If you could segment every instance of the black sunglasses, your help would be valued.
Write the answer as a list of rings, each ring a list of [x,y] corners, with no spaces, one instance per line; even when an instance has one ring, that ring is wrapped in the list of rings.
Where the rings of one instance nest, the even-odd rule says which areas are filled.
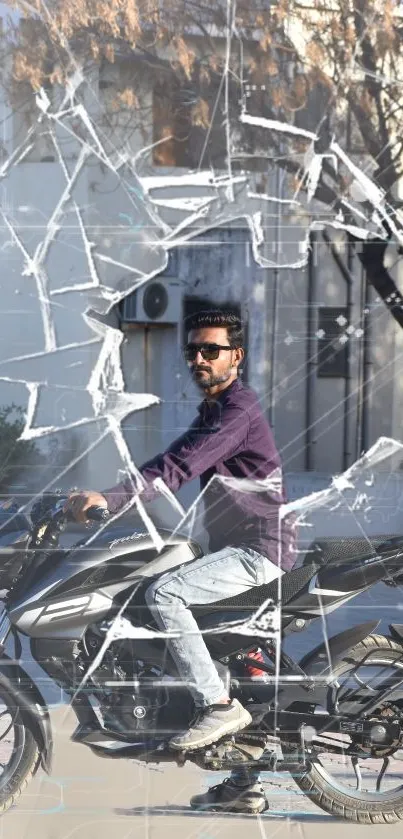
[[[213,343],[189,343],[184,348],[184,356],[186,361],[194,361],[196,358],[199,352],[204,360],[209,361],[216,360],[219,356],[221,350],[230,350],[234,348],[228,345],[220,345]]]

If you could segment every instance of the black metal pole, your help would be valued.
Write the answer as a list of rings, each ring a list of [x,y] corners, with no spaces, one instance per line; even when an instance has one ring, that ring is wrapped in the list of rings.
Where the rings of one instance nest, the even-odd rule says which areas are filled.
[[[353,266],[353,257],[352,244],[347,238],[347,266],[346,266],[337,249],[326,231],[323,231],[322,236],[328,247],[346,283],[347,288],[346,295],[347,321],[351,326],[353,300],[352,296],[353,278],[352,270]],[[350,338],[347,344],[345,380],[344,389],[344,407],[343,430],[343,469],[346,470],[350,464],[350,412],[351,390],[351,343]]]

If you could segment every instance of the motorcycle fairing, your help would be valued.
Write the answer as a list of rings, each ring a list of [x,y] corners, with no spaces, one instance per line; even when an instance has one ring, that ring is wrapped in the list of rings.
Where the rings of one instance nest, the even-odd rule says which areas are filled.
[[[11,622],[22,632],[32,637],[81,638],[89,624],[103,619],[109,614],[116,596],[133,586],[193,560],[201,553],[198,545],[193,542],[189,543],[186,536],[171,537],[167,530],[167,543],[159,554],[149,534],[126,529],[114,532],[115,537],[111,542],[110,533],[94,540],[89,546],[82,544],[70,551],[61,551],[51,554],[38,569],[33,566],[28,585],[25,576],[21,584],[14,589],[8,601],[8,611]]]

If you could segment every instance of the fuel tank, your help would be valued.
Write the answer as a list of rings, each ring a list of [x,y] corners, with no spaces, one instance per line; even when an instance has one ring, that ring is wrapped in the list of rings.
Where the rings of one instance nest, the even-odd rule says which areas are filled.
[[[52,553],[40,567],[35,567],[35,561],[29,573],[13,591],[8,606],[10,620],[19,630],[32,637],[46,637],[81,638],[88,625],[104,618],[111,610],[115,596],[139,582],[152,578],[203,555],[200,546],[183,535],[172,536],[170,531],[158,531],[166,542],[164,548],[158,552],[148,532],[143,530],[134,530],[127,526],[104,531],[88,545],[84,539],[71,549]]]

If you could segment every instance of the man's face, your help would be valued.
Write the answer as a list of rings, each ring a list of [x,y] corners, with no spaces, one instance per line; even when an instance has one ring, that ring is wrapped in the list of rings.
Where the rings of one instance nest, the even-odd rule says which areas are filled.
[[[193,361],[188,361],[188,366],[195,383],[202,389],[207,389],[226,382],[236,377],[238,365],[243,356],[242,349],[221,349],[217,358],[212,360],[203,359],[200,350]],[[192,330],[188,334],[188,344],[213,344],[223,346],[230,345],[226,327],[204,327]]]

